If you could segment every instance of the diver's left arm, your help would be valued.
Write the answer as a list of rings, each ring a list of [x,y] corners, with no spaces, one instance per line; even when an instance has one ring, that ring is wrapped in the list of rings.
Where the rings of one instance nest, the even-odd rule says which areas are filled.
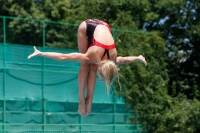
[[[147,63],[145,59],[142,55],[139,56],[134,56],[120,57],[122,56],[118,57],[117,56],[116,63],[117,65],[122,64],[129,64],[135,62],[139,62],[137,61],[142,62],[145,64],[146,67]]]

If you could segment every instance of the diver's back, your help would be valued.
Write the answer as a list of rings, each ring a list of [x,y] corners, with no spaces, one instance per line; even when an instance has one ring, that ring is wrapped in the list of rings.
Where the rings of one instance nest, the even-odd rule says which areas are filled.
[[[99,24],[99,26],[98,24],[94,32],[94,39],[99,42],[105,45],[110,45],[114,44],[114,40],[110,31],[107,26]]]

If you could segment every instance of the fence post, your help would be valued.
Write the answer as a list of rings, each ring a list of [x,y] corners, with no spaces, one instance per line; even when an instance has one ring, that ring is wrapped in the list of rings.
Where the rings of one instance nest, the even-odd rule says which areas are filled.
[[[113,115],[114,126],[113,127],[114,133],[116,133],[116,97],[114,93],[113,92],[114,97],[113,95],[113,106],[114,110],[113,114],[114,116]],[[112,29],[112,35],[115,41],[115,29]]]
[[[43,132],[45,133],[46,127],[45,129],[46,123],[46,101],[44,97],[45,82],[45,59],[43,56],[42,67],[42,94],[43,108]],[[45,51],[45,46],[46,40],[45,36],[46,38],[45,33],[46,35],[45,21],[42,21],[42,30],[43,44],[43,51]]]
[[[6,82],[5,84],[6,78],[6,62],[5,64],[6,60],[6,19],[7,18],[3,17],[3,42],[4,48],[3,63],[3,69],[4,67],[3,76],[3,112],[4,110],[3,116],[4,114],[3,119],[3,132],[5,132],[6,128],[5,124],[6,122],[6,101],[5,92]]]
[[[79,129],[80,133],[82,133],[82,117],[83,116],[79,115]]]

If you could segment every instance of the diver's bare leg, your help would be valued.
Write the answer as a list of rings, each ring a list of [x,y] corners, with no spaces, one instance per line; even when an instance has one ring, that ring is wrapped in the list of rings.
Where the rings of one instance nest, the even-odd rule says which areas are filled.
[[[96,80],[96,76],[97,66],[95,64],[91,64],[90,67],[90,69],[87,82],[87,89],[86,102],[85,100],[86,106],[86,116],[90,115],[92,106],[92,103],[94,91]]]
[[[85,106],[85,100],[84,93],[87,82],[88,75],[89,69],[89,65],[87,64],[82,64],[79,71],[78,77],[79,93],[79,103],[78,112],[81,116],[85,116],[86,115]]]
[[[85,100],[84,93],[87,83],[88,76],[89,70],[89,65],[87,64],[81,64],[81,65],[78,76],[79,95],[79,103],[78,112],[81,116],[85,116],[86,115],[85,106]],[[86,23],[84,22],[82,22],[79,27],[78,30],[78,44],[79,52],[82,53],[86,53],[88,48],[88,42],[86,34]]]

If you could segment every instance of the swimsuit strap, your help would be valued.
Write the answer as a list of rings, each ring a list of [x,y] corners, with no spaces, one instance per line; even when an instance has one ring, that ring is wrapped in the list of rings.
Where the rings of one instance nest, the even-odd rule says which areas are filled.
[[[110,59],[109,52],[109,50],[105,50],[105,51],[101,59],[102,60],[105,56],[107,53],[108,59]]]

